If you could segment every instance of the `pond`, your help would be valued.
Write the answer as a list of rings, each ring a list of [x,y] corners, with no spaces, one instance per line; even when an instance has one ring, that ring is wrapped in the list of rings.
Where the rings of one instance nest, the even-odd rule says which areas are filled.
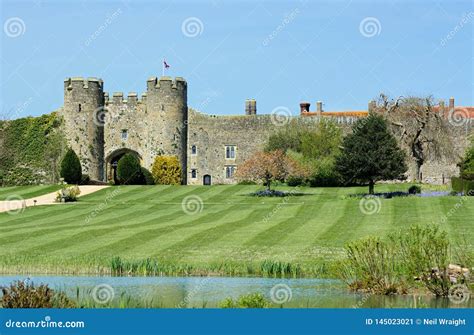
[[[419,296],[408,295],[404,296],[378,296],[351,292],[346,289],[343,283],[337,280],[323,279],[284,279],[233,277],[109,277],[63,276],[31,276],[29,280],[36,284],[48,284],[51,288],[63,291],[70,296],[74,298],[78,289],[86,294],[91,295],[95,288],[102,292],[104,299],[111,296],[118,300],[123,294],[139,301],[149,301],[153,299],[155,306],[172,308],[177,307],[216,307],[225,299],[230,297],[234,298],[251,293],[262,293],[275,307],[308,308],[401,308],[425,307],[434,308],[474,308],[474,299],[461,303],[456,304],[446,298],[437,298],[425,295]],[[5,286],[16,280],[25,280],[26,276],[1,276],[0,281],[0,286]]]

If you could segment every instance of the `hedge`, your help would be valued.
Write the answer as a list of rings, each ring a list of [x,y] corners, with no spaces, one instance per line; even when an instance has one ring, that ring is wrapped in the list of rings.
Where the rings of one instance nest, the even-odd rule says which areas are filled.
[[[451,178],[452,190],[458,193],[462,193],[472,195],[474,195],[474,182],[473,180],[469,180],[463,179],[459,177],[453,177]]]

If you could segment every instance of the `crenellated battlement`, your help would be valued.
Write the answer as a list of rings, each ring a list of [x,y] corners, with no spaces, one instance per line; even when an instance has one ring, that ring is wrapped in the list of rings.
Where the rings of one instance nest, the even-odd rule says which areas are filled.
[[[110,93],[104,93],[104,100],[106,105],[121,105],[119,106],[128,105],[132,106],[135,105],[146,104],[147,93],[143,93],[139,99],[137,92],[129,92],[126,99],[124,99],[124,95],[123,92],[114,92],[112,96],[112,99],[110,99],[109,94]]]
[[[64,83],[65,89],[69,90],[83,88],[81,89],[98,88],[101,90],[103,89],[103,80],[99,78],[91,77],[86,78],[82,77],[69,77],[64,80]]]
[[[148,91],[157,90],[167,89],[184,90],[187,88],[187,83],[184,78],[180,77],[176,77],[175,80],[168,76],[163,76],[158,79],[157,77],[150,77],[147,81],[147,89]]]

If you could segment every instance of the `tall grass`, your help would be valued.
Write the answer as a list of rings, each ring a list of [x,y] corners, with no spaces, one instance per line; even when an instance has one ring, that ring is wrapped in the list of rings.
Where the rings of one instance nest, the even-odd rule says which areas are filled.
[[[448,274],[448,266],[452,257],[449,251],[449,241],[447,233],[440,230],[437,225],[429,225],[425,226],[415,225],[395,233],[389,234],[387,239],[371,237],[353,242],[346,246],[347,257],[341,264],[340,276],[352,289],[367,291],[378,294],[406,293],[409,288],[416,287],[421,282],[425,288],[437,296],[448,296],[452,284]],[[463,281],[463,277],[458,278]]]

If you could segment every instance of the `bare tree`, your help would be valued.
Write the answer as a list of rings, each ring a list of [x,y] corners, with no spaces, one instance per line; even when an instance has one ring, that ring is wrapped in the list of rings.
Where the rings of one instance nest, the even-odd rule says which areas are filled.
[[[455,159],[454,154],[452,141],[449,135],[449,128],[447,122],[439,108],[434,108],[433,98],[431,96],[425,97],[399,97],[395,99],[390,99],[387,95],[381,94],[377,102],[373,111],[377,113],[381,113],[389,122],[392,132],[397,136],[402,147],[415,164],[415,176],[416,180],[421,181],[421,168],[428,159],[437,159],[448,158]]]

